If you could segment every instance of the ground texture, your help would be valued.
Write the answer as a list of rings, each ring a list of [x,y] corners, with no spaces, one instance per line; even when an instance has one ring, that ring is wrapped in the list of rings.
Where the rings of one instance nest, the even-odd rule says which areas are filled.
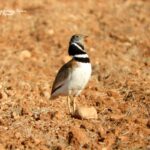
[[[125,149],[130,150],[145,150],[150,149],[150,0],[89,0],[85,1],[77,0],[72,1],[66,0],[37,0],[27,1],[18,0],[4,1],[0,0],[0,150],[76,150],[80,149],[97,150]],[[61,65],[69,60],[67,54],[68,42],[71,36],[76,33],[80,33],[89,35],[86,45],[88,53],[91,59],[93,71],[91,79],[86,88],[78,98],[78,105],[89,106],[94,106],[98,113],[98,120],[81,120],[76,118],[72,118],[68,113],[68,109],[66,103],[66,97],[60,97],[54,101],[49,101],[51,87],[56,74]],[[6,13],[3,9],[13,9],[15,13]],[[24,10],[20,13],[18,9]]]

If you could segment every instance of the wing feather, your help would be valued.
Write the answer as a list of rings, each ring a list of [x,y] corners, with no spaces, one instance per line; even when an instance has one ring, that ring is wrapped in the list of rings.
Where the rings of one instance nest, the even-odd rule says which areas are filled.
[[[52,88],[51,95],[58,89],[62,86],[63,86],[63,85],[68,78],[69,77],[69,73],[72,67],[71,68],[70,62],[72,61],[69,61],[69,62],[62,66],[58,72],[53,84]]]

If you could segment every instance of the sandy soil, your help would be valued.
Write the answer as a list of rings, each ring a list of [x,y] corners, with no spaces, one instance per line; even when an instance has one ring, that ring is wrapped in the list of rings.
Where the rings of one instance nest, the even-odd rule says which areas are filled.
[[[77,0],[73,1],[65,0],[37,0],[27,1],[17,0],[6,1],[0,0],[0,99],[0,150],[76,150],[80,149],[97,150],[125,149],[126,150],[146,150],[150,149],[150,16],[150,0],[89,0],[85,1]],[[66,97],[60,97],[54,101],[49,101],[51,86],[57,72],[61,65],[69,60],[67,54],[68,42],[71,36],[76,33],[80,33],[89,35],[86,45],[93,67],[93,71],[91,79],[87,87],[78,98],[78,105],[87,106],[94,106],[98,113],[98,120],[81,120],[76,118],[72,118],[68,113],[68,109],[66,103]],[[3,9],[13,10],[15,12],[9,12]],[[18,12],[19,9],[24,12]]]

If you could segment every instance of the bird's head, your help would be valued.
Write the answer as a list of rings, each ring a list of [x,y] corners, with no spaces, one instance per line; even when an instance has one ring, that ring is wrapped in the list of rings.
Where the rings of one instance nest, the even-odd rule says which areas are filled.
[[[80,43],[78,44],[84,45],[84,41],[88,36],[80,34],[76,34],[72,36],[70,40],[70,44],[75,43]]]
[[[71,38],[69,43],[69,47],[68,52],[70,56],[73,56],[81,54],[86,54],[86,50],[84,48],[84,43],[85,39],[87,36],[79,34],[75,34],[77,35],[73,35]]]

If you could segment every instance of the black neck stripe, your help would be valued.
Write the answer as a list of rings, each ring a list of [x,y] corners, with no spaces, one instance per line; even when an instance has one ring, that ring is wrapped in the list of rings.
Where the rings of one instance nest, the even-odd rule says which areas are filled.
[[[84,51],[84,46],[82,44],[78,43],[75,44],[79,45]]]
[[[86,58],[78,57],[74,57],[75,60],[79,62],[85,63],[89,63],[90,61],[90,60],[87,56]]]
[[[84,48],[83,45],[82,47],[80,43],[80,46],[77,42],[76,44],[78,44],[83,50],[83,51],[78,47],[74,44],[70,44],[69,46],[69,50],[68,51],[69,55],[73,56],[79,54],[86,54],[85,50],[84,52]]]

